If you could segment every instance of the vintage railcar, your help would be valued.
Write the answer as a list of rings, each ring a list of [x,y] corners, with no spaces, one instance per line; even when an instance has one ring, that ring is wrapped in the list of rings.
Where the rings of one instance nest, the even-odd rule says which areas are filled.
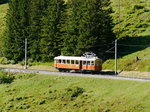
[[[59,57],[55,57],[54,60],[54,67],[60,71],[60,72],[64,71],[62,72],[67,72],[67,71],[69,72],[70,70],[74,70],[78,72],[98,72],[102,70],[102,60],[97,57],[86,56],[82,57],[84,56],[80,57],[72,56],[57,56]]]

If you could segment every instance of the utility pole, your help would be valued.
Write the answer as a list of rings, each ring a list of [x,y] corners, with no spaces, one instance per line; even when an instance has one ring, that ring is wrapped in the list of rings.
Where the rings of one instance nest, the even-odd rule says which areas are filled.
[[[115,41],[115,75],[117,75],[117,38]]]
[[[118,0],[118,38],[120,34],[120,0]],[[117,38],[115,41],[115,75],[117,75]]]
[[[24,69],[27,69],[27,39],[25,39],[25,62]]]

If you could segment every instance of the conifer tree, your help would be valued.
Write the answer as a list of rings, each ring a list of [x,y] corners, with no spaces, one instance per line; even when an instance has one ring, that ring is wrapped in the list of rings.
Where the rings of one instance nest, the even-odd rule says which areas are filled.
[[[4,42],[4,50],[5,56],[9,59],[16,61],[14,62],[22,61],[24,57],[24,52],[22,48],[23,48],[24,44],[23,40],[27,37],[28,33],[27,34],[28,26],[28,17],[27,19],[28,14],[26,13],[28,13],[27,6],[28,8],[27,0],[10,0],[9,3],[9,9],[6,18],[7,18],[6,22],[7,26],[6,25],[6,30]]]
[[[71,0],[70,4],[70,8],[69,10],[70,12],[68,18],[68,24],[66,30],[66,34],[64,40],[64,47],[62,50],[62,52],[66,55],[71,55],[69,54],[76,55],[82,55],[83,53],[91,51],[95,53],[99,56],[102,56],[107,48],[107,47],[102,45],[106,44],[114,39],[114,35],[112,31],[112,20],[110,15],[112,10],[111,9],[109,6],[110,3],[109,0]]]
[[[53,60],[54,57],[60,55],[60,50],[59,50],[62,43],[62,37],[61,39],[62,33],[62,31],[64,22],[64,18],[63,16],[65,7],[64,2],[63,0],[48,0],[46,6],[45,7],[44,14],[42,18],[41,37],[40,43],[40,47],[41,57],[43,61],[46,61]]]
[[[80,11],[80,7],[81,9],[80,5],[84,3],[81,3],[85,1],[83,0],[71,0],[67,2],[67,13],[65,25],[64,29],[63,38],[63,43],[62,54],[65,55],[78,55],[75,53],[77,42],[78,42],[79,32],[79,26],[80,22],[79,21],[82,17],[82,15]]]
[[[81,7],[82,7],[81,10],[83,17],[78,21],[80,21],[79,28],[79,36],[78,40],[77,49],[76,50],[78,55],[80,55],[84,53],[85,52],[90,51],[96,53],[99,57],[103,57],[105,51],[108,49],[109,45],[109,44],[106,46],[104,45],[112,41],[114,38],[115,37],[112,31],[113,26],[112,23],[112,19],[110,15],[112,13],[112,9],[109,7],[110,3],[109,0],[92,0],[94,1],[89,0],[85,0],[85,1]]]
[[[40,47],[39,45],[41,37],[41,19],[43,15],[43,10],[44,8],[43,4],[44,6],[44,1],[42,0],[31,0],[29,10],[30,8],[29,17],[29,29],[28,44],[29,44],[28,47],[28,55],[29,53],[28,57],[35,61],[37,61],[41,60],[40,55]]]

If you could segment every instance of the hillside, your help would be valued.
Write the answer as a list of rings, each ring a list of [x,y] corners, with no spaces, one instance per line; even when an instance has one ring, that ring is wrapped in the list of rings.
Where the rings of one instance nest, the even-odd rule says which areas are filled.
[[[150,112],[150,93],[149,95],[150,89],[149,90],[150,82],[139,82],[133,81],[117,80],[103,79],[91,78],[60,76],[49,75],[31,74],[19,74],[15,75],[15,79],[9,76],[13,74],[7,74],[7,79],[13,79],[11,80],[4,80],[10,83],[7,84],[0,84],[0,92],[1,90],[0,99],[0,111],[5,112],[3,111],[10,112],[48,112],[86,112]],[[2,83],[2,73],[6,78],[6,73],[0,72],[0,82]]]
[[[148,46],[150,45],[149,40],[150,42],[150,1],[148,0],[121,0],[121,25],[121,32],[120,37],[127,37],[126,41],[120,42],[119,40],[119,44],[123,44],[136,45],[147,45],[145,46],[123,46],[119,45],[118,47],[122,49],[119,49],[118,56],[119,57],[118,64],[119,70],[144,71],[150,71],[150,59],[149,55],[150,49]],[[113,8],[114,13],[112,14],[115,26],[113,30],[116,32],[118,31],[118,23],[117,25],[118,20],[117,16],[118,10],[118,0],[111,0],[112,4],[111,5]],[[6,13],[8,6],[7,4],[4,4],[0,5],[0,39],[2,34],[4,27],[4,16]],[[103,66],[104,69],[114,69],[114,60],[112,59],[106,61]],[[137,62],[134,62],[135,56],[137,56],[141,59]],[[128,40],[131,36],[133,39]],[[107,55],[114,55],[113,53],[111,54],[111,53]],[[0,45],[2,45],[1,42]]]
[[[120,0],[121,14],[120,12],[121,22],[121,26],[122,36],[145,36],[150,35],[149,33],[150,31],[150,1],[148,0],[129,0]],[[0,4],[0,33],[1,35],[3,28],[4,30],[4,17],[6,13],[8,6],[7,4]],[[113,17],[114,23],[116,24],[114,30],[116,33],[118,26],[117,24],[118,20],[118,0],[111,0],[112,3],[111,4],[112,7],[114,12]]]
[[[150,47],[149,47],[145,49],[131,54],[124,56],[118,59],[118,68],[120,72],[120,70],[123,71],[121,70],[126,71],[149,71],[150,73],[150,54],[149,56],[150,51]],[[114,70],[114,59],[109,59],[111,60],[107,60],[103,65],[103,69],[109,69]],[[139,59],[136,63],[135,58],[136,56],[140,57],[139,58]]]
[[[122,41],[123,40],[118,41],[118,69],[122,71],[150,71],[150,55],[149,57],[150,49],[150,5],[150,1],[148,0],[120,0],[120,16],[121,20],[120,27],[121,28],[120,33],[120,37],[126,37],[126,39]],[[118,0],[111,0],[112,2],[111,6],[112,5],[114,12],[112,15],[113,15],[115,25],[114,29],[114,33],[118,31],[118,26],[117,21],[118,23]],[[114,59],[109,59],[111,60],[107,60],[103,65],[103,69],[109,69],[114,70]],[[137,56],[141,59],[137,62],[135,62],[135,56]],[[110,53],[110,55],[114,55],[114,53]],[[114,50],[115,49],[111,50],[114,51]]]
[[[129,36],[127,37],[149,36],[150,34],[150,1],[148,0],[120,0],[120,18],[121,22],[120,29],[121,27],[121,32],[120,36],[123,37]],[[112,4],[111,5],[113,9],[114,12],[113,17],[114,23],[116,24],[114,28],[114,31],[117,32],[118,30],[118,0],[111,0]]]
[[[2,42],[1,38],[2,40],[2,36],[5,26],[4,18],[6,14],[8,8],[8,4],[0,4],[0,50],[1,48]]]

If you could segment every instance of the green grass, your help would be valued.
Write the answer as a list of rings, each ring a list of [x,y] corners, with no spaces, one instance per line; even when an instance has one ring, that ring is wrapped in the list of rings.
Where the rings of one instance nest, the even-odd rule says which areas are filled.
[[[4,18],[6,14],[8,8],[8,4],[4,4],[0,5],[0,50],[1,52],[3,41],[2,40],[2,36],[4,31],[5,25],[5,18]]]
[[[41,112],[84,112],[82,111],[91,112],[150,112],[150,93],[149,95],[150,89],[149,90],[150,82],[140,82],[132,81],[118,80],[104,79],[90,78],[80,77],[64,76],[60,76],[36,74],[18,74],[13,82],[9,84],[0,84],[0,92],[1,90],[0,99],[0,110],[3,112]]]
[[[120,18],[121,22],[120,26],[121,30],[120,30],[121,32],[120,37],[124,37],[128,36],[130,37],[141,36],[145,36],[150,35],[150,1],[148,0],[120,0]],[[118,0],[111,0],[112,4],[110,5],[112,6],[114,11],[113,18],[115,24],[114,31],[115,32],[119,31],[118,30]]]
[[[119,70],[130,71],[146,71],[150,72],[150,54],[149,56],[150,51],[150,47],[149,47],[145,49],[134,53],[130,54],[118,59],[118,68]],[[104,62],[103,67],[103,69],[108,69],[113,70],[114,68],[114,59],[110,59],[112,60],[106,60],[108,61]],[[135,61],[135,56],[138,56],[140,60],[136,62]]]

